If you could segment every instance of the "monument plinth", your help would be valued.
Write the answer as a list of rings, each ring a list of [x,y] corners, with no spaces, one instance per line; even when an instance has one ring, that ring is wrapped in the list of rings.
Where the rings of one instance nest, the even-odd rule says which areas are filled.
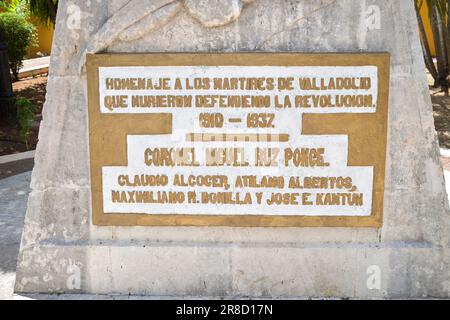
[[[428,90],[412,1],[271,1],[267,0],[159,1],[116,0],[79,4],[60,2],[46,101],[19,260],[15,291],[23,293],[115,293],[159,296],[258,297],[447,297],[450,291],[449,216]]]

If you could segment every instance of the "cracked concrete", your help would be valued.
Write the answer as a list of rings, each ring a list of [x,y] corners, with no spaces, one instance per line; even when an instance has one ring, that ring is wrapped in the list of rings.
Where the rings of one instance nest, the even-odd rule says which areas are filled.
[[[260,43],[253,49],[257,51],[262,49],[267,42],[268,42],[276,36],[293,29],[299,27],[299,22],[304,21],[309,18],[313,18],[314,14],[318,13],[323,10],[330,9],[331,9],[332,6],[336,4],[337,0],[332,0],[330,2],[320,6],[309,12],[295,19],[282,29],[275,32],[271,34],[260,42]]]

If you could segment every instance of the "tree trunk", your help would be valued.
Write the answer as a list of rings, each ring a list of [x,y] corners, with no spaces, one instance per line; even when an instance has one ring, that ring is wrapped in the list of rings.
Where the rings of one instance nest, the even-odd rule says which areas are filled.
[[[447,49],[447,61],[449,65],[449,70],[450,68],[450,0],[447,0],[445,11],[446,15],[443,20],[445,25],[444,26],[446,31],[446,35],[445,42]],[[449,72],[450,74],[450,69]]]
[[[415,5],[416,13],[418,21],[419,29],[421,40],[424,57],[425,63],[427,68],[432,76],[434,80],[434,87],[438,86],[438,73],[434,64],[432,55],[430,47],[426,33],[421,15],[420,16],[420,11],[416,1],[415,0]]]
[[[52,0],[47,0],[47,3],[49,11],[50,19],[54,26],[55,26],[56,22],[57,7],[55,5]]]
[[[433,5],[431,9],[432,11],[432,16],[431,23],[434,39],[436,50],[436,55],[438,71],[438,83],[445,94],[448,95],[448,83],[447,79],[448,73],[448,67],[447,58],[446,51],[447,53],[443,29],[443,25],[440,13],[436,5]]]
[[[15,69],[12,69],[12,77],[14,82],[16,82],[20,80],[19,76],[19,72]]]

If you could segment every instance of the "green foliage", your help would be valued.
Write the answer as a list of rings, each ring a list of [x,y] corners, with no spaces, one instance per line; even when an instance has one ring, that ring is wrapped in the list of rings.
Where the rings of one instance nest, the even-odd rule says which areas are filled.
[[[435,87],[440,87],[447,97],[449,93],[450,67],[450,0],[414,0],[418,22],[420,35],[426,66],[435,81]],[[419,11],[423,4],[427,4],[433,37],[431,39],[427,36],[424,24]],[[431,43],[434,43],[436,51],[436,64],[433,60],[431,52]]]
[[[32,16],[48,27],[50,27],[55,24],[58,4],[58,0],[0,0],[0,11],[14,13],[27,17]]]
[[[8,47],[8,54],[10,67],[13,73],[14,79],[18,81],[18,74],[24,58],[27,53],[28,46],[33,46],[37,45],[36,28],[34,25],[27,21],[26,17],[16,13],[10,12],[0,13],[0,26],[3,30],[4,36],[4,40]]]
[[[25,0],[10,0],[8,1],[0,0],[0,8],[3,12],[14,13],[15,13],[22,16],[26,18],[28,18],[30,13],[29,8]]]
[[[33,123],[34,115],[32,104],[28,99],[20,98],[16,99],[17,111],[17,116],[20,127],[20,136],[24,141],[28,147],[28,139],[30,134],[30,130]]]
[[[47,26],[54,25],[56,20],[56,16],[58,4],[58,0],[24,0],[29,6],[30,12],[31,10],[32,15],[36,17]]]

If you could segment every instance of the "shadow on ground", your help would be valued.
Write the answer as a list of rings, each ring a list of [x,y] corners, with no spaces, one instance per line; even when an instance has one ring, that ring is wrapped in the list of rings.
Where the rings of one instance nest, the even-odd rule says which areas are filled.
[[[441,148],[450,149],[450,97],[446,97],[442,95],[432,95],[433,113],[436,130],[438,135],[439,141]]]

